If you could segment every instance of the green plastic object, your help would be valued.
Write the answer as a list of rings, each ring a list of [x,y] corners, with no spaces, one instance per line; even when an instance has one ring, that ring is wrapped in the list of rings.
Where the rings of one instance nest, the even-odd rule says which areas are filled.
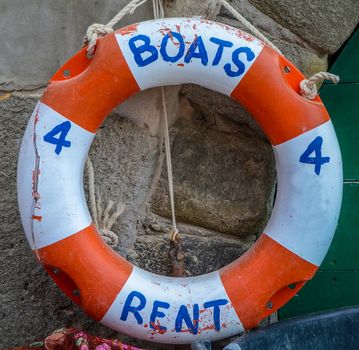
[[[359,82],[359,29],[356,30],[349,40],[345,46],[337,59],[334,63],[329,72],[339,75],[341,83],[346,83]]]
[[[292,299],[286,306],[279,311],[279,318],[283,319],[306,314],[325,310],[329,310],[347,306],[358,305],[359,301],[359,271],[346,271],[322,271],[318,272],[313,280],[309,281],[305,287],[301,290],[299,294]]]
[[[350,180],[359,179],[359,82],[357,83],[341,83],[337,85],[329,84],[323,86],[320,91],[320,95],[332,119],[340,145],[343,159],[344,180]]]
[[[341,52],[330,72],[340,75],[340,84],[325,83],[320,90],[320,96],[332,119],[339,141],[343,160],[344,182],[342,207],[337,229],[331,246],[324,261],[315,277],[305,285],[303,289],[286,305],[278,313],[279,319],[283,319],[310,313],[348,306],[359,305],[359,27]]]
[[[344,184],[343,193],[343,199],[341,213],[338,224],[338,227],[331,246],[321,267],[321,270],[326,271],[355,270],[359,271],[359,217],[358,213],[359,209],[359,184]],[[357,296],[359,305],[359,293]]]

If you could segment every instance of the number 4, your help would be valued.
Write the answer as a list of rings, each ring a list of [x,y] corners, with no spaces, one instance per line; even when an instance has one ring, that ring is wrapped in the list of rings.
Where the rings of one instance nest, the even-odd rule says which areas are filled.
[[[321,166],[326,163],[330,162],[330,157],[322,157],[322,153],[321,150],[323,142],[323,138],[320,136],[318,136],[311,142],[303,154],[301,155],[299,160],[301,163],[314,164],[315,166],[314,170],[317,175],[319,175],[321,170]],[[313,152],[315,153],[315,157],[310,157],[310,156]]]
[[[56,145],[55,152],[58,156],[61,152],[63,147],[69,147],[71,146],[71,142],[65,139],[71,127],[71,123],[69,121],[65,121],[55,127],[48,133],[43,138],[45,142]],[[59,134],[58,138],[54,137]]]

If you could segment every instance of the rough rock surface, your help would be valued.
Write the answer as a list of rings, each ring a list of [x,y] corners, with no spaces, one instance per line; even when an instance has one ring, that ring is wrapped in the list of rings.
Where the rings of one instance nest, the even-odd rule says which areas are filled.
[[[192,115],[195,110],[199,111],[202,115],[203,122],[207,120],[207,125],[225,132],[230,132],[234,126],[235,130],[240,130],[248,136],[260,137],[265,140],[266,138],[263,132],[259,126],[249,113],[239,104],[235,101],[224,95],[197,85],[189,84],[184,84],[180,91],[190,103],[186,110],[185,105],[185,100],[182,104],[182,110],[185,110],[186,115]],[[236,123],[224,123],[228,119]]]
[[[166,17],[186,17],[201,16],[205,18],[209,18],[213,19],[216,15],[220,9],[218,4],[212,5],[209,12],[209,4],[212,0],[202,0],[198,1],[188,0],[164,0],[165,8],[165,13]]]
[[[319,51],[328,53],[332,53],[338,50],[355,28],[359,21],[359,2],[356,0],[306,0],[302,1],[282,0],[248,0],[262,11],[275,20],[301,37]]]
[[[286,57],[290,60],[308,77],[319,71],[327,71],[327,54],[314,49],[310,45],[305,39],[294,33],[284,26],[277,22],[272,18],[263,13],[247,0],[243,0],[241,1],[234,1],[232,6],[256,27],[281,50]],[[217,18],[218,21],[225,23],[234,27],[237,27],[245,31],[249,31],[245,27],[236,20],[226,9],[222,8]]]
[[[185,255],[186,276],[194,276],[214,271],[232,262],[242,255],[251,245],[253,241],[244,242],[237,239],[235,237],[231,238],[221,236],[213,237],[199,237],[191,235],[185,235],[181,234],[183,245],[183,251]],[[146,270],[163,275],[170,275],[170,261],[168,255],[168,234],[158,238],[149,234],[144,236],[139,236],[135,243],[135,259],[140,267]]]
[[[43,85],[61,64],[78,50],[87,27],[93,22],[106,23],[128,0],[122,0],[65,0],[2,0],[0,4],[0,43],[2,50],[0,61],[0,311],[0,348],[19,345],[43,338],[55,329],[64,326],[74,326],[102,336],[120,338],[149,349],[173,349],[173,346],[155,345],[130,339],[91,320],[58,289],[35,259],[28,246],[21,226],[17,207],[16,184],[17,156],[24,129],[41,91],[29,91]],[[178,105],[178,86],[166,89],[171,129],[179,226],[183,239],[187,275],[196,275],[217,269],[240,256],[253,243],[269,215],[274,181],[273,155],[264,135],[246,111],[226,96],[192,85],[186,85],[181,90],[182,98]],[[159,89],[152,89],[135,96],[116,110],[100,130],[90,151],[95,170],[95,185],[105,204],[110,199],[125,205],[125,210],[113,227],[121,242],[115,250],[135,264],[153,272],[168,274],[170,270],[168,255],[168,232],[170,225],[160,117],[161,96]],[[359,2],[355,0],[330,1],[246,0],[233,0],[232,4],[249,20],[266,34],[307,75],[327,68],[327,53],[335,52],[358,23]],[[174,16],[208,15],[208,0],[195,1],[166,0],[166,15]],[[152,18],[151,2],[149,1],[132,15],[124,18],[119,26]],[[223,8],[215,20],[241,27]]]
[[[124,211],[115,224],[113,228],[120,238],[119,248],[121,253],[126,257],[126,250],[131,247],[136,236],[136,223],[138,215],[146,200],[146,196],[150,186],[156,165],[156,156],[158,152],[158,138],[147,135],[138,127],[132,122],[115,114],[110,118],[107,119],[102,128],[98,133],[91,149],[90,156],[93,162],[95,170],[95,185],[99,190],[99,194],[103,197],[104,206],[109,199],[111,199],[124,205]]]
[[[0,184],[1,188],[0,207],[1,260],[0,313],[0,347],[19,345],[45,336],[56,328],[63,326],[75,326],[104,336],[125,338],[113,331],[95,323],[61,293],[34,258],[26,241],[19,219],[16,196],[16,171],[18,150],[26,124],[38,98],[22,93],[11,94],[7,93],[0,96],[0,141],[5,147],[1,159]],[[116,251],[135,264],[151,271],[168,275],[170,270],[168,255],[169,240],[168,235],[169,219],[151,213],[150,199],[159,187],[158,180],[163,168],[163,152],[160,146],[162,141],[157,129],[151,128],[146,124],[153,111],[159,118],[159,113],[149,107],[151,102],[157,103],[159,91],[153,90],[142,95],[144,108],[141,115],[130,119],[119,116],[119,111],[124,114],[137,107],[125,106],[118,109],[106,121],[98,133],[90,152],[95,169],[95,185],[105,204],[110,199],[125,205],[125,210],[112,229],[119,237],[120,243]],[[262,177],[273,171],[272,156],[269,145],[263,139],[263,135],[257,135],[264,158],[257,165],[258,156],[253,139],[245,135],[255,135],[256,131],[244,123],[239,125],[221,115],[213,126],[212,115],[207,117],[204,111],[196,111],[183,97],[180,106],[179,119],[171,130],[171,135],[193,142],[199,130],[211,135],[212,141],[205,139],[217,148],[217,161],[222,161],[219,156],[224,144],[231,147],[227,165],[228,169],[246,159],[249,163],[246,171],[255,170],[260,183],[269,190],[273,184]],[[186,275],[195,275],[215,270],[236,259],[255,241],[257,229],[238,230],[245,236],[240,238],[201,227],[180,223],[186,260]],[[258,220],[263,223],[268,212],[266,208],[252,207],[246,209],[253,210]],[[223,181],[219,165],[209,170],[214,172],[211,177],[213,183]],[[175,113],[177,106],[175,98],[168,97],[169,110]],[[239,193],[245,193],[248,187],[246,183],[235,184]],[[257,188],[257,195],[262,198],[265,206],[267,192]],[[221,185],[232,186],[232,179],[228,179]],[[217,195],[214,188],[208,188],[207,193]],[[131,343],[142,344],[134,340],[126,338]],[[176,95],[178,88],[172,88],[171,92]],[[134,104],[138,103],[139,96],[134,98]],[[272,165],[269,170],[265,168],[268,163]],[[204,203],[197,209],[203,211]],[[217,200],[226,200],[223,196]],[[193,183],[191,189],[195,193]],[[160,349],[167,348],[161,345]]]
[[[56,328],[66,324],[72,319],[76,323],[78,319],[85,325],[91,323],[95,330],[98,325],[83,316],[82,312],[64,297],[37,262],[32,254],[22,230],[17,206],[16,185],[16,177],[17,157],[21,140],[29,117],[36,103],[35,98],[21,98],[11,97],[5,100],[0,101],[0,142],[5,147],[1,153],[0,182],[1,193],[0,200],[0,286],[0,348],[33,341],[37,337],[42,337]]]
[[[206,122],[200,113],[195,117],[195,122],[191,125],[188,121],[184,122],[180,120],[175,124],[174,137],[172,148],[173,170],[176,212],[178,220],[184,222],[214,230],[220,232],[242,236],[251,233],[259,233],[267,219],[268,200],[273,186],[274,178],[274,161],[272,155],[272,149],[269,143],[261,139],[247,136],[234,127],[221,132],[212,129],[219,125],[218,118]],[[170,217],[170,213],[167,186],[167,177],[165,167],[152,200],[152,210],[159,215]]]

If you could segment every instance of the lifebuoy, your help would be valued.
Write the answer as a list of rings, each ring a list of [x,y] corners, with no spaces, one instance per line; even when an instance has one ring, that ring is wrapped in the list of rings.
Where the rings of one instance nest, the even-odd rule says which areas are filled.
[[[148,21],[120,29],[99,40],[93,60],[88,59],[84,48],[71,58],[52,78],[43,96],[37,105],[26,130],[20,151],[18,171],[18,196],[22,222],[28,241],[38,258],[61,289],[95,319],[112,328],[135,337],[166,343],[188,343],[202,339],[212,340],[227,337],[256,326],[259,321],[282,306],[313,276],[328,250],[336,227],[342,197],[342,166],[340,150],[330,118],[318,96],[312,102],[299,95],[299,83],[304,77],[290,62],[255,38],[235,28],[201,19],[176,18]],[[97,129],[111,110],[130,96],[146,88],[184,83],[195,83],[230,96],[245,106],[262,128],[273,145],[278,175],[277,195],[273,212],[264,232],[249,251],[231,264],[215,272],[193,278],[174,278],[155,275],[135,267],[112,251],[100,238],[93,224],[86,204],[82,182],[84,162]]]

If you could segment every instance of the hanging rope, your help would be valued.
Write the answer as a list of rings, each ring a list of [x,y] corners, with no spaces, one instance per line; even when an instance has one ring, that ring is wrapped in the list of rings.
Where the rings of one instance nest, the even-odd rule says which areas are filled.
[[[173,176],[172,167],[170,141],[169,135],[168,118],[167,112],[165,94],[164,89],[165,88],[161,87],[162,102],[163,108],[163,128],[164,132],[166,160],[167,170],[168,183],[170,203],[171,210],[172,224],[172,228],[170,231],[170,239],[175,242],[178,238],[178,231],[176,223],[174,195]]]
[[[148,1],[149,0],[132,0],[122,9],[106,24],[101,24],[95,23],[89,26],[85,35],[82,43],[82,47],[88,46],[87,49],[87,54],[88,58],[92,58],[94,54],[97,39],[106,35],[113,32],[113,28],[125,15],[134,13],[136,9]]]
[[[166,102],[165,92],[163,87],[161,87],[161,94],[163,110],[163,118],[165,147],[168,181],[170,202],[172,223],[172,227],[170,231],[170,250],[169,254],[172,262],[172,271],[174,276],[184,276],[184,257],[182,249],[182,244],[179,238],[176,222],[174,194],[173,177],[170,144],[168,122],[168,116]],[[109,213],[113,206],[113,202],[111,200],[104,212],[103,220],[100,220],[102,211],[101,204],[101,196],[96,203],[94,183],[94,173],[93,166],[90,159],[88,159],[86,165],[89,175],[89,193],[91,210],[93,215],[94,222],[104,239],[111,245],[118,245],[118,238],[111,230],[113,224],[117,218],[123,211],[120,207],[109,217]],[[89,26],[83,40],[82,47],[87,46],[87,56],[92,59],[95,49],[97,39],[113,32],[113,28],[126,14],[133,14],[136,9],[148,0],[132,0],[121,10],[105,25],[96,23]],[[164,18],[164,10],[162,0],[152,0],[154,18]]]
[[[155,19],[162,18],[164,17],[164,10],[162,0],[152,0],[153,10],[153,14]]]
[[[136,9],[148,1],[149,0],[132,0],[122,9],[106,24],[101,24],[95,23],[89,26],[83,40],[82,47],[87,46],[87,54],[89,58],[93,57],[97,40],[99,38],[113,32],[113,28],[126,14],[133,14]],[[208,12],[208,16],[213,17],[215,10],[218,6],[222,6],[228,11],[249,31],[264,42],[273,49],[279,53],[282,54],[278,47],[272,43],[269,39],[247,20],[232,6],[225,0],[209,0]],[[300,92],[303,97],[312,100],[318,94],[317,89],[317,83],[318,85],[325,80],[329,80],[335,83],[339,83],[339,77],[333,74],[326,72],[319,72],[311,77],[300,82]],[[162,18],[164,15],[162,0],[152,0],[153,6],[154,18]]]
[[[168,186],[170,202],[172,222],[172,227],[170,231],[170,242],[169,255],[171,263],[172,271],[172,275],[175,277],[183,277],[185,274],[184,255],[182,245],[182,241],[179,235],[179,232],[177,228],[175,210],[174,193],[173,178],[171,156],[170,143],[168,122],[168,118],[166,104],[165,93],[163,87],[161,87],[162,102],[163,108],[163,120],[164,138],[167,170]]]
[[[83,40],[82,47],[87,46],[87,56],[92,59],[95,49],[97,39],[113,32],[113,28],[126,14],[133,14],[136,9],[149,0],[132,0],[122,9],[106,24],[101,24],[95,23],[89,26]],[[180,244],[176,222],[173,180],[170,145],[168,126],[168,120],[164,88],[161,87],[161,92],[163,109],[164,129],[167,171],[172,222],[171,237],[171,242]],[[208,17],[213,17],[219,7],[222,6],[228,11],[249,31],[264,42],[275,51],[282,54],[278,47],[275,45],[253,25],[247,20],[232,6],[225,0],[209,0],[208,11]],[[310,79],[305,79],[300,82],[300,94],[304,97],[311,100],[315,98],[317,94],[317,85],[325,80],[329,80],[335,83],[339,83],[339,76],[327,72],[321,72],[314,74]],[[111,229],[113,224],[117,218],[123,211],[118,208],[110,217],[109,213],[114,203],[111,200],[104,212],[101,229],[105,237],[113,237],[108,239],[114,244],[115,240]],[[95,224],[99,227],[99,210],[100,196],[96,206],[95,190],[92,178],[90,182],[89,189],[93,196],[89,197]],[[152,0],[154,18],[164,18],[164,10],[162,0]],[[89,176],[93,176],[93,166],[88,159],[87,165]]]
[[[124,206],[119,203],[113,212],[114,202],[111,200],[109,201],[106,208],[103,211],[102,203],[102,199],[100,195],[96,201],[94,178],[94,170],[92,162],[88,157],[86,163],[86,168],[88,176],[89,195],[90,209],[92,215],[93,221],[100,234],[108,245],[112,247],[116,247],[119,242],[118,236],[111,230],[118,217],[122,214],[124,210]]]
[[[215,3],[219,2],[221,6],[222,6],[234,16],[241,24],[255,36],[264,42],[270,47],[279,53],[282,54],[278,47],[275,45],[263,34],[253,25],[247,20],[232,6],[226,1],[224,0],[210,0],[211,3]]]
[[[247,20],[232,6],[225,0],[209,0],[209,13],[214,11],[213,10],[218,4],[224,7],[228,11],[249,31],[264,42],[270,47],[279,53],[282,54],[278,47],[272,43],[269,39]],[[300,82],[300,93],[303,97],[307,99],[312,100],[318,95],[318,87],[324,80],[328,80],[338,84],[339,80],[339,76],[333,74],[328,72],[320,72],[315,74],[311,77],[309,79],[305,79]]]
[[[302,80],[300,83],[300,92],[302,96],[310,100],[313,100],[317,95],[318,94],[317,89],[317,84],[320,85],[324,80],[328,80],[333,82],[334,83],[338,83],[340,79],[339,76],[328,72],[320,72],[313,75],[313,76],[308,79]]]
[[[169,134],[168,117],[164,87],[161,87],[162,106],[163,114],[163,123],[164,139],[166,158],[168,185],[170,204],[171,209],[172,227],[170,231],[170,241],[169,256],[171,261],[172,273],[173,277],[182,277],[185,275],[184,256],[182,245],[182,241],[179,236],[179,232],[177,228],[176,222],[175,205],[174,194],[173,177],[171,156],[170,139]],[[164,17],[164,12],[162,0],[153,0],[153,13],[155,19]]]

